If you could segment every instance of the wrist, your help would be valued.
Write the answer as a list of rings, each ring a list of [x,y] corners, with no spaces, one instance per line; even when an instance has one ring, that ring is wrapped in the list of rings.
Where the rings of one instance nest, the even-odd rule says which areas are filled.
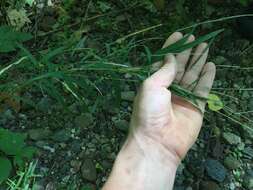
[[[153,189],[166,190],[172,189],[176,172],[179,163],[176,159],[175,161],[173,156],[161,147],[157,147],[152,140],[148,140],[144,142],[138,142],[138,140],[130,136],[125,143],[117,157],[112,173],[103,190],[111,189],[109,190],[119,189],[123,190],[127,189],[138,190],[149,190]]]
[[[164,166],[164,167],[169,166],[174,167],[172,168],[177,168],[181,161],[181,160],[178,156],[173,150],[166,147],[157,141],[157,140],[142,134],[143,133],[137,134],[140,132],[135,131],[134,134],[130,134],[127,139],[118,156],[119,158],[121,157],[125,157],[128,155],[136,155],[133,157],[144,160],[147,162],[152,162],[153,164],[158,163]]]

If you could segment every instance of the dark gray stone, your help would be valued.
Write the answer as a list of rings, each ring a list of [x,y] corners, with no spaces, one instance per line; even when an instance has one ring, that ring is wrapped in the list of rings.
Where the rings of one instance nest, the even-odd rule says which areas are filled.
[[[95,166],[92,160],[90,159],[85,159],[83,162],[81,170],[82,174],[82,177],[86,180],[91,181],[95,181],[97,177],[96,167]]]
[[[128,122],[125,120],[118,120],[120,121],[116,121],[114,122],[116,127],[122,131],[127,132],[129,128],[129,122]]]
[[[203,181],[202,183],[201,181],[200,189],[203,190],[220,190],[220,187],[219,186],[216,182],[212,181]]]
[[[86,114],[83,114],[75,118],[75,125],[81,129],[85,129],[89,128],[93,125],[94,119],[92,115],[88,113],[84,113]]]
[[[234,134],[230,132],[225,132],[227,133],[223,133],[223,137],[227,143],[231,144],[232,145],[236,145],[241,143],[241,137]]]
[[[253,158],[253,148],[249,147],[246,147],[243,151],[243,152],[246,157]]]
[[[49,137],[53,134],[52,133],[49,129],[41,128],[37,128],[39,129],[30,129],[28,132],[29,137],[33,140],[39,140],[46,139],[51,138]]]
[[[70,131],[66,129],[61,129],[63,130],[56,131],[52,138],[54,140],[58,142],[65,142],[69,140],[71,136],[71,132]]]
[[[227,156],[229,157],[226,157],[224,161],[224,165],[229,169],[232,170],[239,168],[241,165],[240,161],[235,158],[231,156]]]
[[[133,91],[127,91],[125,92],[121,92],[121,99],[124,100],[129,101],[133,101],[135,96],[135,92]]]
[[[51,110],[51,104],[52,106],[51,101],[48,97],[43,97],[38,103],[38,105],[37,105],[40,110],[44,112],[47,112]]]
[[[212,179],[219,182],[225,181],[224,180],[227,174],[227,170],[225,168],[219,161],[211,159],[207,159],[209,160],[206,160],[205,164],[205,168],[208,176]]]
[[[245,188],[249,190],[252,189],[253,189],[253,176],[247,173],[246,173],[243,179],[243,183],[242,183]]]

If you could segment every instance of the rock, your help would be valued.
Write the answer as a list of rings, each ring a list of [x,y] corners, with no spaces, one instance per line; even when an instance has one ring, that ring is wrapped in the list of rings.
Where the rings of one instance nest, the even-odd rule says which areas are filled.
[[[56,184],[55,186],[54,182],[49,182],[46,187],[46,190],[56,190]]]
[[[56,131],[54,135],[52,136],[52,140],[54,140],[58,142],[65,142],[69,140],[71,136],[71,132],[70,131],[66,129],[61,129],[63,130]]]
[[[8,120],[14,120],[15,118],[14,114],[13,114],[12,110],[8,109],[3,113],[3,117],[4,117]]]
[[[239,168],[241,165],[240,161],[233,157],[233,156],[229,156],[225,158],[224,163],[224,164],[228,169],[233,170]]]
[[[71,176],[69,175],[65,176],[64,176],[61,181],[63,184],[67,184],[69,181]]]
[[[224,0],[208,0],[208,3],[216,5],[220,5],[220,4],[224,3]]]
[[[176,186],[172,189],[175,190],[185,190],[187,188],[183,186],[178,186],[174,185]]]
[[[121,92],[121,99],[127,101],[133,101],[135,96],[135,92],[133,91],[127,91],[125,92]]]
[[[189,165],[188,169],[191,173],[199,178],[202,178],[204,176],[205,166],[204,168],[204,163],[200,160],[191,160],[190,164]]]
[[[51,101],[48,97],[43,97],[38,103],[37,105],[40,110],[44,112],[47,112],[51,110],[51,104],[52,106]]]
[[[129,122],[128,122],[125,120],[119,120],[114,122],[116,127],[122,131],[127,132],[129,128]]]
[[[224,145],[221,143],[219,138],[216,138],[215,142],[214,142],[215,144],[211,146],[212,152],[212,156],[217,159],[221,158],[222,156],[223,158],[224,150]]]
[[[229,184],[229,189],[231,190],[235,190],[236,188],[236,184],[232,182]]]
[[[249,102],[249,106],[248,104],[249,109],[253,109],[253,99],[250,99]]]
[[[70,145],[72,151],[75,152],[80,152],[80,151],[82,147],[82,141],[77,140],[73,140]]]
[[[228,59],[222,56],[217,56],[216,58],[215,56],[214,62],[218,65],[223,65],[227,63],[229,63]]]
[[[55,24],[57,20],[53,17],[49,16],[44,16],[41,23],[41,27],[43,31],[50,31],[51,30],[53,25]]]
[[[75,125],[81,129],[86,129],[91,127],[94,121],[94,119],[92,115],[88,113],[84,113],[86,114],[83,114],[75,118]]]
[[[205,168],[207,172],[207,175],[212,179],[219,182],[225,181],[224,180],[227,174],[227,170],[225,168],[219,161],[211,159],[207,159],[209,160],[206,160],[205,164]]]
[[[36,190],[44,190],[45,188],[41,185],[37,183],[36,182],[33,186],[33,189]]]
[[[37,129],[30,129],[28,132],[29,137],[33,140],[37,140],[35,141],[39,140],[48,139],[52,134],[52,132],[48,129],[43,128],[39,128]]]
[[[25,120],[26,122],[27,118],[28,120],[27,115],[21,113],[18,115],[21,120]]]
[[[65,143],[59,143],[60,148],[64,148],[63,149],[67,147],[67,144]]]
[[[93,184],[87,184],[84,186],[82,186],[81,190],[96,190],[97,189],[95,185]]]
[[[70,164],[72,168],[74,173],[77,173],[80,169],[82,164],[81,161],[77,160],[72,160],[70,163]]]
[[[79,110],[78,107],[80,106],[76,103],[73,103],[73,104],[68,107],[68,108],[72,113],[77,114],[78,114]]]
[[[232,145],[236,145],[241,143],[241,138],[238,136],[232,133],[228,132],[224,133],[223,132],[223,137],[226,141],[228,143]]]
[[[245,148],[245,144],[243,142],[241,143],[237,146],[238,150],[243,151]]]
[[[243,151],[245,157],[252,158],[253,158],[253,148],[249,147],[246,147]]]
[[[220,190],[219,185],[216,183],[212,181],[203,181],[202,183],[201,181],[200,189],[207,190]]]
[[[13,122],[15,121],[15,117],[10,109],[8,109],[2,113],[1,111],[2,111],[0,107],[0,114],[1,112],[0,117],[0,127],[4,126],[8,123]]]
[[[246,127],[243,129],[243,133],[244,137],[251,139],[253,139],[253,132],[252,128]]]
[[[221,132],[220,128],[215,126],[213,129],[213,133],[215,137],[220,137],[221,136]]]
[[[249,190],[252,189],[253,189],[253,176],[249,174],[245,174],[245,175],[243,179],[243,183],[242,183],[245,188]]]
[[[82,176],[85,180],[91,181],[95,181],[97,177],[96,167],[95,166],[92,160],[90,159],[85,159],[83,162],[81,170]]]
[[[176,171],[177,176],[182,176],[183,174],[183,170],[184,172],[185,167],[183,163],[182,163],[178,166],[177,173]]]
[[[112,163],[107,160],[103,160],[101,163],[102,167],[107,170],[112,168]]]

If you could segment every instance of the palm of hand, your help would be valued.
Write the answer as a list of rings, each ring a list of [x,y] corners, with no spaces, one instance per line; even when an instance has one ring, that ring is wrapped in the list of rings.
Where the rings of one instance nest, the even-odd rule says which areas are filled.
[[[195,141],[201,128],[203,118],[203,114],[191,104],[181,98],[175,96],[167,89],[175,78],[175,82],[201,96],[206,97],[211,89],[215,74],[215,67],[213,63],[206,63],[207,56],[208,52],[202,52],[206,48],[206,44],[200,44],[197,48],[190,64],[190,69],[185,69],[191,53],[190,49],[177,55],[176,60],[173,55],[166,59],[164,65],[155,73],[145,81],[138,94],[135,101],[134,110],[132,120],[132,126],[137,126],[137,128],[133,127],[136,135],[143,135],[150,138],[170,151],[180,160],[183,158]],[[178,33],[174,33],[167,41],[164,46],[168,46],[181,38],[182,34]],[[199,102],[200,109],[204,111],[205,103],[203,102]],[[198,79],[198,83],[194,88],[190,85]],[[191,67],[191,64],[195,62],[202,53],[203,53],[201,58]],[[195,37],[191,36],[188,41],[193,41]]]

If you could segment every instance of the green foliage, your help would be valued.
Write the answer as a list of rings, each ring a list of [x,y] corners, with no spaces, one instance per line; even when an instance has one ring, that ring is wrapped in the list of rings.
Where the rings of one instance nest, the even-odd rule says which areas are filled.
[[[134,48],[138,48],[138,44],[133,44],[129,43],[129,47],[125,47],[121,48],[125,40],[123,40],[119,43],[114,43],[107,47],[107,51],[100,52],[94,51],[94,49],[85,48],[85,52],[82,52],[83,57],[79,62],[75,63],[65,62],[64,56],[70,57],[75,55],[83,49],[79,47],[67,49],[62,48],[49,49],[40,53],[38,55],[34,55],[27,49],[20,44],[19,47],[23,56],[21,59],[1,69],[0,70],[0,78],[2,73],[6,74],[16,67],[21,71],[23,75],[30,76],[23,81],[9,81],[8,85],[3,84],[0,88],[13,92],[23,91],[37,88],[41,93],[49,95],[59,103],[66,107],[66,98],[70,96],[77,100],[86,104],[86,99],[97,91],[101,94],[99,87],[98,89],[99,83],[102,87],[105,80],[112,80],[112,87],[120,91],[119,86],[119,80],[128,81],[122,77],[125,74],[130,74],[132,77],[131,81],[138,82],[146,79],[152,71],[152,63],[163,60],[165,55],[169,53],[178,53],[190,48],[196,47],[199,44],[206,41],[210,42],[208,47],[210,46],[216,36],[220,34],[223,30],[218,30],[199,37],[194,42],[186,43],[188,36],[193,33],[193,32],[197,25],[192,25],[193,31],[180,40],[166,48],[160,49],[154,53],[145,46],[144,51],[146,54],[141,57],[141,62],[144,58],[148,63],[140,67],[132,67],[131,63],[127,64],[129,52]],[[223,103],[220,101],[218,106],[216,101],[198,96],[191,92],[175,84],[170,87],[170,89],[173,93],[187,100],[197,107],[199,100],[204,101],[209,101],[209,108],[214,111],[217,111],[223,108]],[[19,98],[26,103],[30,100],[26,100],[21,97]],[[21,161],[18,158],[16,162]],[[92,81],[96,80],[96,84]],[[24,61],[25,63],[19,64]]]
[[[18,31],[22,29],[25,25],[31,23],[31,21],[28,17],[28,15],[25,9],[23,8],[22,8],[18,10],[16,9],[12,9],[7,11],[8,17],[9,22],[11,26],[12,26]]]
[[[32,6],[35,1],[36,0],[25,0],[25,2],[31,6]]]
[[[102,12],[106,12],[110,10],[111,8],[110,4],[107,3],[103,1],[98,1],[99,7],[100,8]]]
[[[250,2],[251,4],[252,0],[237,0],[237,2],[244,6],[250,5],[249,4]]]
[[[207,104],[208,102],[208,108],[213,111],[218,111],[224,108],[224,105],[220,98],[216,95],[214,94],[209,94]]]
[[[82,3],[87,1],[64,0],[51,10],[50,6],[35,12],[34,0],[7,0],[8,7],[14,13],[18,11],[37,24],[27,29],[33,31],[35,35],[33,49],[25,47],[21,44],[33,37],[28,33],[18,32],[7,26],[0,26],[0,54],[9,57],[0,67],[0,92],[6,91],[16,99],[22,101],[22,105],[26,103],[35,107],[36,101],[43,96],[49,96],[54,99],[53,103],[64,105],[79,101],[85,104],[82,108],[94,111],[99,107],[100,102],[110,103],[107,99],[112,98],[114,104],[110,108],[120,101],[120,93],[123,88],[130,83],[139,83],[144,80],[153,72],[152,63],[163,60],[164,56],[169,53],[178,53],[208,40],[211,44],[215,37],[223,31],[218,30],[202,36],[191,43],[186,43],[187,38],[194,30],[177,42],[166,48],[153,52],[146,43],[141,43],[156,38],[153,42],[161,44],[159,40],[164,39],[171,30],[186,23],[183,18],[188,16],[184,5],[184,0],[176,1],[177,16],[164,10],[163,14],[172,18],[168,25],[165,20],[161,20],[150,0],[147,1],[153,16],[142,20],[140,25],[136,25],[136,19],[132,20],[130,11],[118,11],[119,17],[113,18],[113,24],[111,21],[115,5],[109,1],[90,1],[85,9]],[[0,165],[0,180],[7,177],[11,169],[11,164],[20,166],[24,165],[24,159],[33,157],[34,149],[25,145],[26,136],[21,134],[14,136],[7,134],[6,138],[0,139],[0,161],[3,160],[4,166]],[[173,83],[170,90],[175,94],[191,102],[197,107],[198,100],[207,101],[210,110],[223,114],[231,120],[238,122],[240,118],[235,120],[232,114],[233,110],[228,110],[220,98],[215,95],[211,95],[207,98],[200,97],[189,91]],[[33,176],[34,172],[29,169],[18,173],[17,179],[9,181],[10,190],[30,190],[33,178],[23,176]],[[57,18],[57,22],[48,32],[44,33],[41,23],[44,18],[39,18],[41,14]],[[236,18],[238,16],[215,19],[193,24],[180,30],[186,35],[185,29],[191,29],[201,25],[214,23]],[[163,10],[165,6],[165,0],[152,0],[158,10]],[[102,39],[98,33],[109,28],[110,32],[104,33]],[[115,43],[113,38],[118,38],[122,35],[127,35]],[[123,6],[127,2],[119,1],[117,7]],[[138,4],[137,14],[144,14]],[[33,97],[27,100],[24,94],[28,94]],[[240,0],[241,4],[246,5],[247,0]],[[1,54],[16,51],[16,53],[6,55]],[[115,36],[111,34],[116,28],[117,32]],[[201,33],[208,31],[203,26]],[[150,48],[158,48],[153,43]],[[88,186],[81,190],[90,190]],[[96,165],[97,170],[102,168]],[[120,27],[122,23],[124,32]],[[136,85],[131,85],[131,90]],[[100,93],[104,97],[98,97]],[[70,189],[76,189],[72,185]],[[70,14],[72,9],[74,15]],[[154,23],[150,21],[157,19]],[[162,26],[164,31],[160,30]],[[168,17],[164,18],[168,21]],[[93,22],[96,18],[100,18]],[[139,39],[138,35],[142,35]],[[14,75],[19,77],[11,77]]]
[[[30,160],[35,152],[35,148],[27,146],[26,146],[25,142],[26,136],[25,134],[17,133],[12,132],[8,130],[0,128],[0,151],[4,157],[0,157],[5,160],[6,164],[7,163],[11,162],[6,158],[8,157],[13,158],[14,165],[18,166],[20,168],[24,166],[24,162],[26,159]],[[5,167],[1,166],[0,171],[0,175],[6,177],[2,177],[0,181],[6,179],[11,169],[11,164],[7,165],[9,167]]]
[[[37,162],[31,162],[27,168],[20,170],[17,172],[17,176],[12,179],[8,179],[7,183],[8,185],[8,186],[7,190],[36,190],[36,188],[34,184],[36,178],[40,177],[40,176],[35,174],[35,170],[36,168]]]
[[[33,37],[28,33],[26,33],[15,31],[14,30],[12,27],[6,26],[0,26],[0,53],[5,53],[13,51],[17,48],[18,44],[18,43],[22,43],[31,39]]]
[[[1,182],[5,180],[9,177],[12,167],[11,163],[8,159],[4,157],[0,157],[0,185],[1,183]]]
[[[190,43],[186,43],[187,40],[190,34],[189,34],[185,36],[180,40],[173,44],[165,48],[159,50],[153,55],[152,56],[152,63],[163,60],[165,55],[169,53],[178,53],[182,52],[187,49],[194,47],[203,42],[207,42],[209,40],[213,39],[222,32],[225,30],[221,29],[210,33],[200,37],[194,41]]]

